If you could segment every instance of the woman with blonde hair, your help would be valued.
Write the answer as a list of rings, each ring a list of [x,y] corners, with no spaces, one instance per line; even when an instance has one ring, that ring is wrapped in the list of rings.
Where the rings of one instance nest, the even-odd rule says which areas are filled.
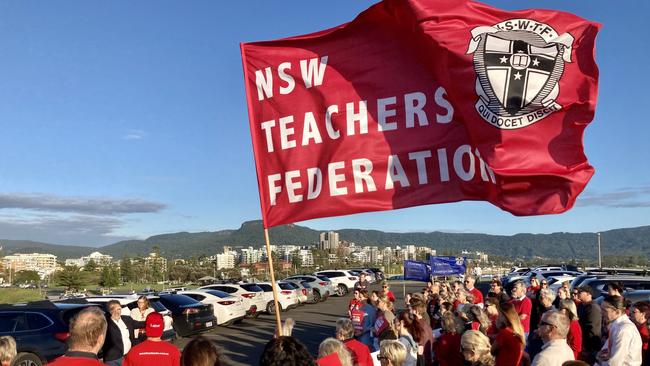
[[[330,337],[321,342],[318,353],[318,360],[326,358],[324,357],[337,358],[331,355],[336,354],[342,366],[353,366],[351,354],[345,345],[340,341],[334,338]]]
[[[582,352],[582,332],[578,317],[577,308],[573,300],[566,298],[568,299],[561,300],[557,309],[561,311],[566,315],[567,315],[570,321],[569,331],[566,339],[567,343],[573,351],[575,359],[578,359],[578,355]]]
[[[380,362],[381,366],[403,366],[406,359],[406,349],[402,343],[396,340],[385,340],[380,343],[380,349],[379,353],[378,358]]]
[[[136,321],[145,322],[148,315],[154,312],[154,310],[151,306],[149,301],[146,295],[143,295],[138,298],[137,303],[137,307],[131,310],[131,318]],[[140,343],[146,339],[145,328],[134,329],[134,334],[135,340],[133,345]]]
[[[441,317],[442,333],[435,341],[433,348],[436,358],[440,366],[448,366],[463,365],[463,357],[460,351],[461,339],[461,333],[463,330],[463,325],[453,313],[454,312],[447,312]]]
[[[517,313],[514,307],[511,303],[504,303],[499,306],[499,315],[497,319],[497,326],[499,330],[492,346],[492,354],[496,355],[495,364],[498,366],[518,366],[522,360],[525,344],[525,338],[523,329]]]
[[[464,359],[469,362],[473,366],[495,366],[495,360],[490,351],[490,342],[487,336],[479,331],[473,330],[469,330],[464,333],[461,339],[461,348]]]
[[[2,336],[0,339],[0,366],[10,366],[17,353],[17,348],[16,343],[13,337],[9,336]]]

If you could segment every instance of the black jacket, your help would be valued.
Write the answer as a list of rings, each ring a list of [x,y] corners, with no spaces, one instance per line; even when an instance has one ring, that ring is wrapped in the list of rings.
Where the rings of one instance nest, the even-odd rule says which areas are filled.
[[[104,362],[118,359],[124,356],[124,348],[121,331],[109,315],[107,318],[107,332],[105,341],[102,349]],[[134,329],[143,328],[145,327],[145,322],[134,321],[130,316],[121,315],[121,317],[128,329],[131,342],[133,345],[134,339]]]
[[[578,308],[579,322],[582,330],[583,350],[592,353],[599,351],[602,345],[600,337],[601,337],[601,328],[602,324],[601,309],[595,301],[591,301],[590,303],[580,304]]]

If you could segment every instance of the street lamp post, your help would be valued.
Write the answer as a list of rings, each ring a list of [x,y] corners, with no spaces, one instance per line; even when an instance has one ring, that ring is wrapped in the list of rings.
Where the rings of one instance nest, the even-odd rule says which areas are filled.
[[[598,260],[599,268],[602,268],[602,264],[601,249],[601,233],[597,233],[598,245]]]

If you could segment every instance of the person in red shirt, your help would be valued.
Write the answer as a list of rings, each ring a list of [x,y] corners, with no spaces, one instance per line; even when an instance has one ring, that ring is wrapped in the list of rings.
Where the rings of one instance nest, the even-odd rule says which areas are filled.
[[[582,351],[582,330],[578,319],[577,308],[572,300],[568,299],[565,299],[560,301],[558,309],[568,316],[570,322],[569,331],[566,340],[569,347],[573,350],[574,356],[576,360]]]
[[[650,303],[646,301],[642,301],[634,304],[632,308],[631,314],[631,318],[636,325],[641,337],[642,343],[642,352],[643,365],[648,364],[648,353],[650,337],[650,333],[647,324],[648,320],[650,320]]]
[[[382,284],[382,293],[387,296],[388,300],[392,303],[394,303],[396,299],[394,295],[390,289],[389,285],[387,281],[383,281]]]
[[[48,366],[107,366],[98,360],[97,354],[101,349],[104,343],[107,329],[107,322],[104,314],[97,306],[91,306],[79,312],[71,321],[69,329],[70,333],[69,344],[69,348],[66,354],[49,363]]]
[[[372,366],[373,364],[372,358],[368,346],[358,341],[353,338],[355,330],[352,322],[349,319],[341,318],[336,321],[336,338],[342,342],[350,352],[352,357],[352,361],[354,365],[365,366]]]
[[[524,331],[525,338],[527,338],[530,331],[530,318],[532,310],[532,303],[530,299],[526,296],[526,287],[522,281],[517,281],[514,285],[512,291],[512,297],[510,303],[514,305],[515,310],[519,316],[520,321]]]
[[[360,290],[356,289],[355,289],[353,293],[353,298],[349,301],[348,308],[348,317],[351,317],[352,313],[352,311],[359,310],[363,305],[362,301],[360,299]]]
[[[339,340],[330,337],[323,340],[319,346],[317,364],[320,366],[335,366],[352,365],[353,363],[351,353],[345,345]]]
[[[499,313],[497,321],[497,326],[499,329],[492,347],[492,354],[496,355],[495,362],[495,366],[519,366],[523,356],[525,341],[523,329],[518,315],[513,305],[509,303],[499,304]]]
[[[466,290],[472,294],[473,298],[472,303],[475,304],[480,304],[480,306],[483,306],[484,299],[482,294],[481,291],[474,287],[475,282],[475,278],[472,276],[467,275],[464,281],[464,282]]]
[[[464,364],[464,358],[461,352],[461,336],[460,331],[463,326],[459,324],[459,320],[451,312],[447,312],[442,317],[441,323],[443,333],[434,341],[433,348],[439,366],[455,366]]]
[[[146,319],[146,330],[147,340],[132,348],[125,357],[123,366],[180,366],[180,362],[181,354],[177,347],[171,344],[161,340],[164,328],[164,321],[161,314],[155,312],[149,314]]]

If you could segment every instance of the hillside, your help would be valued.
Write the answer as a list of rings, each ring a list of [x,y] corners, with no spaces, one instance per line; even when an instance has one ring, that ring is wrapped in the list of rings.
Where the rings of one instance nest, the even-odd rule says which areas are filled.
[[[595,259],[597,255],[595,233],[516,234],[511,236],[434,232],[394,233],[375,230],[339,229],[340,239],[362,245],[376,245],[380,247],[411,244],[429,246],[441,253],[448,251],[456,253],[462,250],[480,250],[492,255],[511,257],[532,257],[537,256],[560,259],[571,258]],[[61,259],[82,256],[96,250],[120,259],[126,252],[130,256],[147,255],[155,245],[159,247],[162,255],[169,258],[186,258],[203,254],[210,255],[221,252],[224,245],[258,247],[264,245],[263,229],[261,221],[250,221],[242,224],[239,229],[210,232],[190,233],[184,232],[152,236],[145,240],[129,240],[98,248],[56,245],[32,242],[0,240],[5,249],[5,253],[38,251],[56,254]],[[650,257],[650,226],[619,229],[602,232],[601,237],[604,256],[611,255],[643,256]],[[297,225],[285,225],[270,229],[272,244],[287,244],[308,245],[317,243],[320,231]]]

